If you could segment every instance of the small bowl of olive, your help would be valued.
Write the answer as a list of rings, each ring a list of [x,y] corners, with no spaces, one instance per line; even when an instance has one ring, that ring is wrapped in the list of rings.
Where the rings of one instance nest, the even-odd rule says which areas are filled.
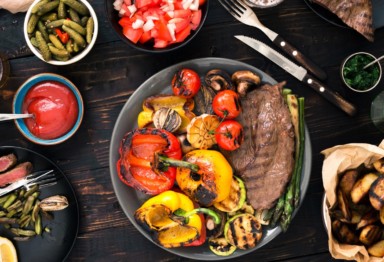
[[[343,82],[347,87],[356,92],[366,92],[370,91],[376,87],[379,83],[381,79],[382,75],[382,68],[379,62],[377,62],[370,66],[364,69],[365,66],[376,59],[375,55],[365,52],[357,52],[347,57],[343,62],[341,68],[341,77]]]

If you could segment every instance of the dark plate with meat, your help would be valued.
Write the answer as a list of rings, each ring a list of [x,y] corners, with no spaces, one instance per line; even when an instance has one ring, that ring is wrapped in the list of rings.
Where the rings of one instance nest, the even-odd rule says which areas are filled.
[[[54,212],[52,220],[42,219],[42,225],[50,227],[50,232],[43,232],[41,236],[36,236],[24,241],[16,241],[12,238],[16,237],[7,229],[0,225],[0,236],[6,237],[14,243],[18,257],[18,261],[23,262],[42,262],[40,261],[51,262],[64,261],[70,252],[75,242],[77,236],[79,224],[79,213],[77,200],[73,189],[68,179],[55,163],[44,156],[31,150],[19,147],[7,146],[0,146],[0,156],[13,155],[17,157],[17,163],[25,163],[30,162],[32,172],[53,169],[57,178],[57,184],[40,189],[40,194],[39,199],[55,195],[62,195],[68,198],[69,206],[63,210]],[[0,167],[5,167],[12,159],[7,157],[7,159],[3,158],[0,162]],[[20,170],[13,174],[18,175]]]
[[[313,12],[323,19],[334,25],[345,28],[349,28],[339,17],[324,7],[318,4],[314,4],[312,0],[304,0],[304,1]],[[377,29],[383,27],[384,25],[384,1],[380,0],[372,0],[373,22],[373,28]],[[336,1],[333,2],[336,3]]]
[[[189,68],[195,70],[200,76],[204,76],[210,69],[221,69],[226,71],[231,74],[236,71],[243,70],[250,70],[261,76],[261,82],[273,85],[278,84],[273,78],[256,68],[245,63],[233,60],[220,58],[201,58],[183,62],[169,67],[155,74],[142,84],[131,96],[124,106],[115,124],[111,140],[110,149],[110,170],[112,183],[120,205],[132,224],[148,239],[153,242],[149,234],[138,225],[134,218],[134,213],[148,197],[145,195],[133,189],[128,187],[120,181],[117,174],[116,165],[119,158],[119,149],[121,141],[125,133],[137,127],[137,117],[142,109],[142,101],[149,96],[164,93],[171,94],[170,81],[177,69],[184,68]],[[263,237],[256,247],[248,250],[236,250],[233,254],[228,257],[219,257],[210,251],[207,243],[202,246],[196,247],[188,247],[169,249],[164,249],[174,254],[191,259],[197,259],[206,261],[219,260],[238,257],[257,250],[271,241],[283,230],[277,226],[273,228],[267,227],[264,228]],[[301,203],[305,195],[309,181],[311,168],[312,156],[310,140],[308,131],[306,129],[305,140],[305,153],[301,178]]]

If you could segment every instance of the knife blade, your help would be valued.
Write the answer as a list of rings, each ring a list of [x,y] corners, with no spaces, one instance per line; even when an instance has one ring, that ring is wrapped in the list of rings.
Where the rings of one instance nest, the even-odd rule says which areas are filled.
[[[289,73],[293,76],[313,89],[330,102],[341,109],[346,113],[351,116],[355,115],[357,111],[355,106],[346,100],[337,93],[331,90],[331,89],[308,73],[306,69],[302,67],[297,65],[281,54],[265,44],[253,38],[241,35],[235,35],[235,37],[252,48],[260,53],[269,59]]]

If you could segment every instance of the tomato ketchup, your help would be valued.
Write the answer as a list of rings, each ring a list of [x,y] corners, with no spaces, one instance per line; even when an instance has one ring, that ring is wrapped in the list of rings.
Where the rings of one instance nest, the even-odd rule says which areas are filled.
[[[23,102],[22,109],[23,113],[30,113],[35,116],[32,118],[25,119],[25,123],[32,134],[42,139],[55,139],[67,133],[74,125],[77,119],[79,110],[76,98],[73,92],[68,87],[61,83],[56,81],[44,81],[33,86],[27,93]]]

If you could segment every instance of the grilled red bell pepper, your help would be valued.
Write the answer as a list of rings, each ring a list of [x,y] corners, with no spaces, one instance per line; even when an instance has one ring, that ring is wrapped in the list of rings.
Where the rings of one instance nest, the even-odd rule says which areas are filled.
[[[126,134],[123,139],[119,150],[120,158],[117,163],[117,168],[119,179],[127,185],[150,195],[155,195],[172,188],[174,184],[176,175],[176,167],[166,166],[159,167],[154,162],[157,155],[161,155],[173,159],[181,159],[182,153],[179,141],[174,135],[167,131],[162,129],[148,128],[144,128],[131,131]]]

